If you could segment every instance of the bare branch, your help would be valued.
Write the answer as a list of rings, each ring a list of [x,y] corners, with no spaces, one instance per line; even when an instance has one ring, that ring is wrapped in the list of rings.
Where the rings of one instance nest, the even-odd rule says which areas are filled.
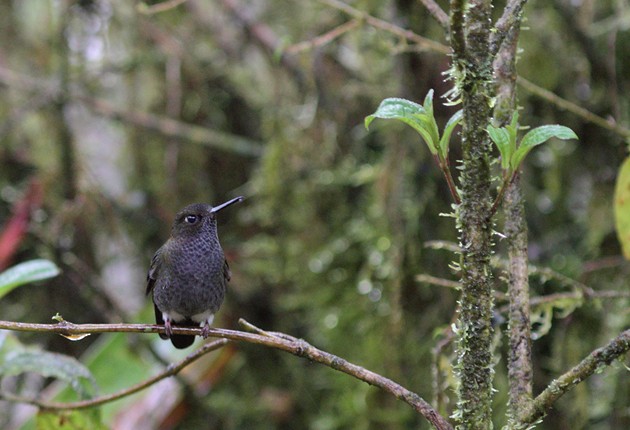
[[[345,3],[338,0],[319,0],[320,2],[345,13],[357,19],[365,21],[368,25],[385,31],[415,43],[422,48],[428,50],[446,54],[450,53],[450,49],[445,45],[419,35],[410,30],[405,29],[389,22],[372,16]]]
[[[256,333],[251,333],[233,330],[212,328],[209,332],[209,336],[236,341],[246,342],[265,346],[281,350],[319,363],[375,386],[405,402],[424,417],[438,430],[452,430],[452,426],[427,402],[418,395],[395,382],[381,375],[349,362],[342,358],[316,348],[305,341],[285,334],[266,332],[257,328],[248,322],[241,320],[242,325]],[[164,326],[160,325],[138,324],[76,324],[65,321],[55,324],[38,324],[4,321],[0,321],[0,329],[20,331],[57,333],[66,337],[85,334],[114,332],[151,333],[164,333]],[[202,335],[202,329],[195,327],[172,327],[173,334]]]
[[[552,92],[545,89],[520,76],[519,76],[516,81],[520,86],[532,94],[541,98],[561,109],[566,110],[581,118],[586,121],[613,132],[626,139],[630,138],[630,129],[618,124],[613,120],[609,120],[597,115],[578,105],[560,97]]]
[[[550,383],[548,387],[539,395],[534,399],[533,404],[530,408],[524,409],[519,421],[524,427],[537,421],[544,416],[554,403],[558,399],[578,384],[615,360],[630,350],[630,329],[623,332],[605,346],[593,351],[578,364],[567,372]]]
[[[312,39],[291,45],[286,48],[286,52],[290,54],[294,54],[323,46],[330,43],[344,34],[358,27],[362,22],[358,20],[354,19],[338,26],[331,30]]]
[[[449,18],[447,13],[433,0],[420,0],[425,7],[438,22],[448,33],[449,30]]]

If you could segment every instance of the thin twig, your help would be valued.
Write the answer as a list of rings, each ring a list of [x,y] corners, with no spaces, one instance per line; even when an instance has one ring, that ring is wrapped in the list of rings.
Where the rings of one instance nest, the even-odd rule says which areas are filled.
[[[357,19],[365,21],[368,25],[385,31],[415,43],[426,50],[438,52],[444,54],[448,54],[451,52],[448,46],[421,36],[410,30],[405,29],[390,22],[377,18],[338,0],[319,0],[319,2],[341,11]]]
[[[431,275],[425,274],[419,274],[415,276],[415,281],[421,283],[425,283],[429,284],[448,288],[456,290],[460,290],[461,286],[459,282],[443,278],[439,278]]]
[[[458,191],[453,178],[449,164],[448,159],[441,159],[441,157],[438,157],[438,164],[444,175],[450,192],[454,202],[457,205],[461,204],[461,198]]]
[[[12,394],[0,392],[0,398],[10,401],[29,404],[40,407],[45,410],[57,410],[82,409],[99,406],[128,396],[136,393],[168,377],[175,375],[187,366],[208,353],[213,351],[223,346],[229,342],[227,339],[220,339],[205,344],[201,347],[176,364],[170,365],[162,372],[157,375],[130,387],[109,395],[102,396],[91,399],[74,402],[49,402],[41,400],[16,396]]]
[[[253,16],[251,7],[247,4],[243,5],[239,0],[222,0],[221,2],[224,8],[234,17],[256,44],[263,48],[266,52],[283,66],[286,70],[290,72],[299,88],[304,92],[307,85],[303,69],[300,65],[296,58],[290,55],[285,55],[282,51],[282,42],[271,27],[265,23],[259,21]]]
[[[148,15],[154,14],[167,11],[173,9],[187,1],[188,0],[168,0],[163,2],[151,5],[150,6],[143,2],[138,4],[137,9],[139,12]]]
[[[304,41],[288,46],[284,51],[290,54],[294,54],[323,46],[330,43],[344,34],[352,30],[361,25],[361,21],[357,19],[353,19],[338,26],[333,29],[310,40]]]
[[[626,139],[630,139],[630,129],[618,124],[613,120],[608,120],[591,112],[588,110],[574,103],[560,97],[552,92],[545,89],[520,76],[517,79],[517,83],[528,92],[538,97],[543,99],[559,108],[570,112],[588,122],[615,133],[620,136]]]
[[[494,200],[489,213],[489,218],[493,218],[500,206],[503,201],[504,195],[507,189],[513,182],[518,172],[516,171],[511,174],[510,178],[503,177],[501,183],[499,190]]]
[[[259,329],[252,324],[242,320],[240,324],[255,332],[251,333],[234,330],[211,328],[208,336],[236,341],[247,342],[277,349],[314,361],[378,387],[410,405],[416,411],[422,415],[438,430],[452,430],[452,426],[428,403],[417,394],[409,390],[397,383],[381,375],[349,362],[342,358],[316,348],[303,340],[279,333],[268,333]],[[0,329],[19,331],[59,333],[64,336],[70,336],[83,334],[115,332],[154,333],[164,333],[164,326],[160,325],[140,324],[76,324],[65,321],[55,324],[39,324],[5,321],[0,321]],[[173,334],[201,335],[203,329],[196,327],[172,327]]]
[[[425,7],[438,22],[448,33],[449,30],[449,18],[447,13],[433,0],[420,0]]]

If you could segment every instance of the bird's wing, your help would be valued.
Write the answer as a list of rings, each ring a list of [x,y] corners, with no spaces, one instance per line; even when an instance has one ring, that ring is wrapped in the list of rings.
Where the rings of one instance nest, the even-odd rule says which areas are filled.
[[[230,271],[229,265],[226,259],[224,259],[223,271],[223,275],[226,282],[229,282],[231,278],[231,269]]]
[[[162,248],[160,248],[154,255],[151,261],[151,265],[147,274],[147,280],[146,295],[148,295],[152,290],[154,286],[157,276],[158,269],[160,266],[160,264]]]

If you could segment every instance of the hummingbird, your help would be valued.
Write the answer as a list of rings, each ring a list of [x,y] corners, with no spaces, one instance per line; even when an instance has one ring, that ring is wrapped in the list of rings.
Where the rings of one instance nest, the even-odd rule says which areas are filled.
[[[231,276],[231,272],[218,238],[216,214],[225,208],[244,199],[241,195],[215,207],[202,203],[188,205],[177,213],[172,226],[170,238],[160,247],[152,258],[147,277],[146,295],[152,294],[157,324],[164,324],[165,333],[160,333],[161,339],[170,339],[175,348],[184,349],[194,342],[194,335],[177,335],[172,332],[173,325],[184,326],[200,324],[202,328],[202,337],[207,338],[215,314],[219,309],[224,299],[226,288]]]

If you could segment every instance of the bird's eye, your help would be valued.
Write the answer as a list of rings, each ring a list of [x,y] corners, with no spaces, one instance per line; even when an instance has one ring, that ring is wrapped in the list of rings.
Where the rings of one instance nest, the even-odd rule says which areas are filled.
[[[191,224],[195,224],[198,220],[198,216],[194,215],[186,215],[184,219],[186,223]]]

